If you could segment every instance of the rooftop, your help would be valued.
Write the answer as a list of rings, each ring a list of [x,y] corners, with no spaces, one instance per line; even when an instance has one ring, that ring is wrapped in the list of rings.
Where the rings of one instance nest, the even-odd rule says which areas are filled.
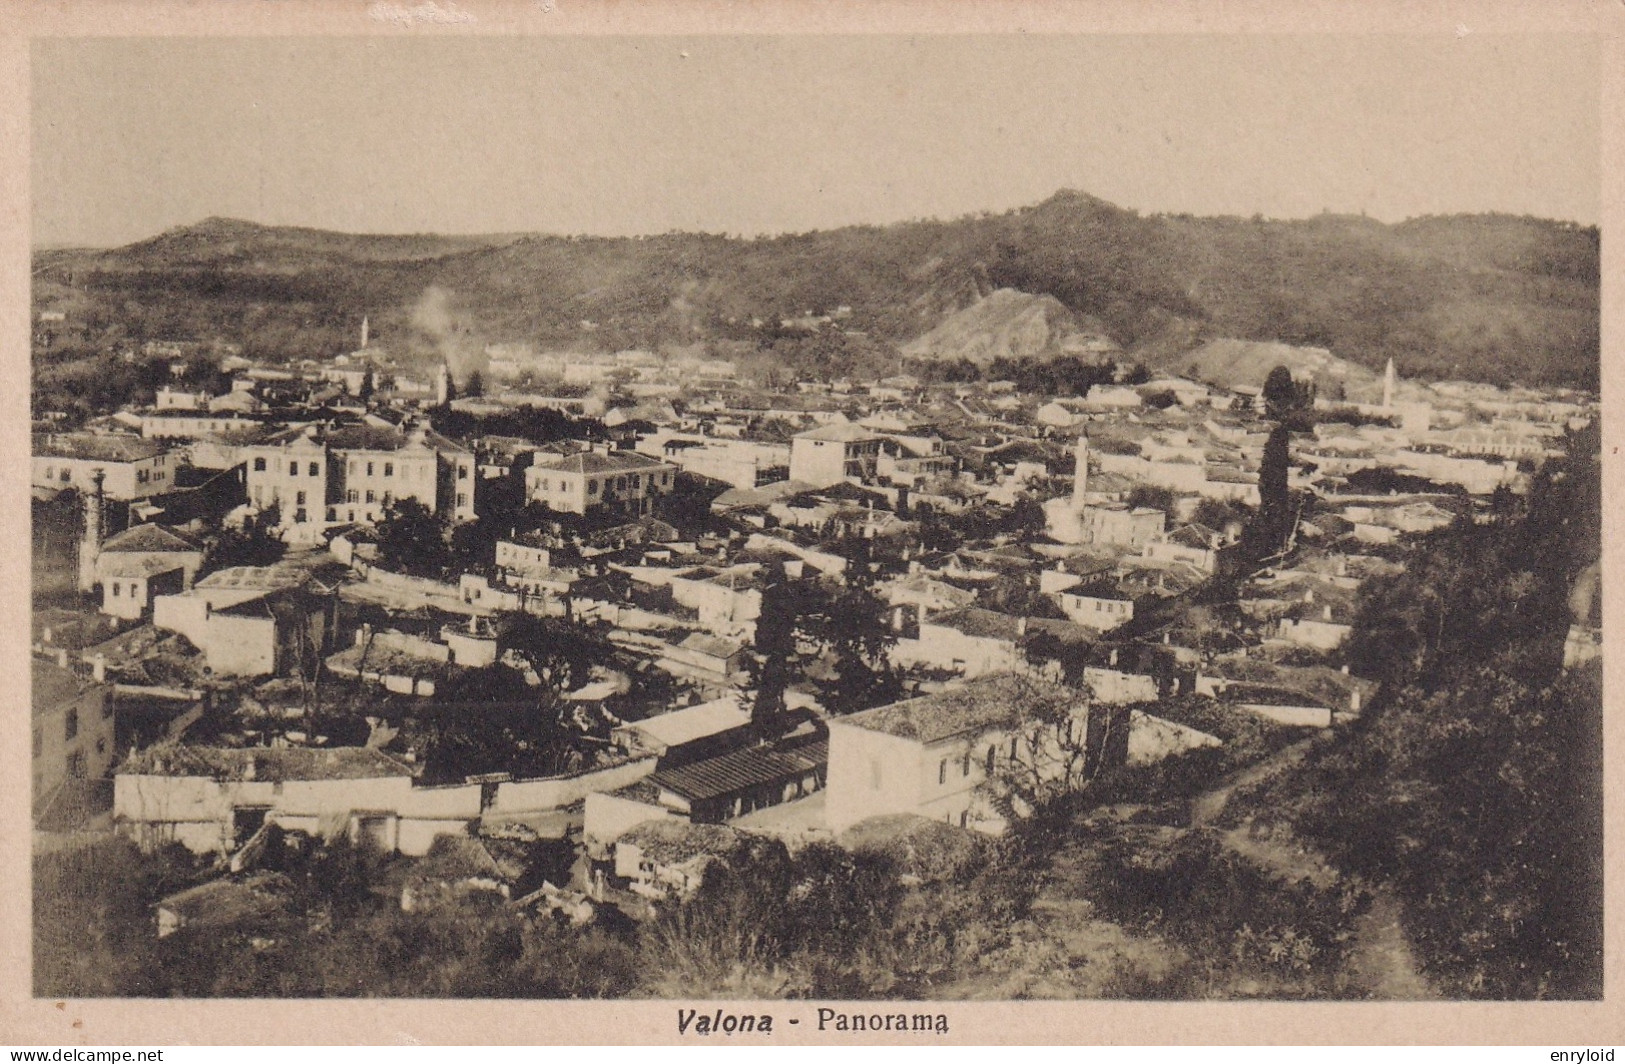
[[[635,845],[651,860],[667,864],[680,864],[697,857],[726,855],[738,844],[738,834],[730,828],[719,825],[697,824],[668,819],[654,819],[635,825],[620,837],[619,842]]]
[[[1036,679],[1006,673],[975,679],[962,686],[880,707],[832,720],[831,725],[850,726],[925,743],[930,743],[987,729],[1007,727],[1023,719],[1035,700],[1056,698],[1082,701],[1082,696],[1061,687]]]
[[[851,422],[835,422],[796,434],[795,438],[829,442],[845,442],[878,441],[883,437],[871,430]]]
[[[288,587],[298,586],[310,579],[310,574],[302,569],[280,566],[263,567],[255,566],[233,566],[212,573],[198,581],[194,587],[205,590],[230,589],[267,591]]]
[[[738,698],[724,698],[664,713],[626,725],[631,729],[667,748],[679,746],[689,742],[749,724],[751,715],[748,709],[743,708]]]
[[[32,663],[32,709],[36,716],[75,698],[93,685],[85,678],[52,662],[34,659]]]
[[[625,452],[606,455],[594,451],[569,456],[556,463],[549,464],[545,468],[557,471],[590,475],[619,474],[633,472],[644,472],[667,468],[663,463],[643,456]]]
[[[208,777],[224,781],[302,781],[412,777],[412,769],[381,751],[363,747],[308,748],[304,747],[220,748],[179,744],[154,746],[133,755],[118,770],[119,774]]]
[[[822,768],[828,761],[828,739],[819,740],[791,747],[754,746],[679,766],[659,769],[649,777],[651,783],[693,801],[701,801],[741,792],[753,787],[796,778]]]
[[[133,462],[151,458],[167,453],[167,447],[155,441],[128,435],[99,435],[87,433],[68,434],[36,434],[33,439],[33,455],[41,457],[56,457],[91,461],[114,462]]]
[[[202,546],[186,535],[158,524],[141,524],[110,537],[103,544],[101,550],[102,554],[120,552],[142,553],[155,552],[194,552],[202,550]]]

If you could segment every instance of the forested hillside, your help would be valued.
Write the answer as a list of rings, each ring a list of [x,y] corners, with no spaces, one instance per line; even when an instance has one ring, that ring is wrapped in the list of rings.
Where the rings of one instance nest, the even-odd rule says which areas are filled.
[[[1002,214],[748,239],[676,233],[644,238],[355,236],[214,219],[117,250],[42,250],[35,260],[35,310],[63,309],[70,317],[47,359],[79,358],[109,339],[225,339],[270,358],[322,356],[352,347],[360,317],[369,314],[378,339],[406,353],[434,347],[411,322],[427,289],[441,288],[458,323],[473,339],[599,350],[699,344],[739,351],[773,350],[785,319],[842,311],[830,333],[862,340],[840,354],[856,369],[896,365],[895,350],[999,288],[1047,298],[1143,363],[1170,359],[1215,336],[1313,345],[1375,370],[1392,356],[1405,376],[1593,385],[1598,375],[1599,240],[1596,228],[1498,215],[1434,217],[1389,226],[1364,218],[1328,215],[1302,221],[1138,215],[1080,193],[1062,192],[1041,204]]]
[[[1592,614],[1593,597],[1572,593],[1601,555],[1601,484],[1596,427],[1572,441],[1572,458],[1539,474],[1523,513],[1486,526],[1458,521],[1413,552],[1403,573],[1365,588],[1349,654],[1352,664],[1384,685],[1351,736],[1315,749],[1296,771],[1274,780],[1237,806],[1289,821],[1344,870],[1391,886],[1404,904],[1404,923],[1431,980],[1453,998],[1600,997],[1602,984],[1602,701],[1600,660],[1564,671],[1563,642],[1575,609]]]

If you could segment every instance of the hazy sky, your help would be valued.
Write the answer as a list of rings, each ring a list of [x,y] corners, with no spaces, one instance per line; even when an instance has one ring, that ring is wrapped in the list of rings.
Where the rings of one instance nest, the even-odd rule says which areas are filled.
[[[36,244],[120,244],[213,215],[354,231],[649,233],[677,229],[740,233],[789,231],[1006,209],[1073,187],[1140,211],[1301,217],[1327,209],[1394,220],[1425,213],[1495,210],[1595,223],[1600,209],[1597,44],[1588,38],[1468,36],[1462,38],[1045,36],[343,39],[113,39],[36,41],[33,57],[33,212]]]

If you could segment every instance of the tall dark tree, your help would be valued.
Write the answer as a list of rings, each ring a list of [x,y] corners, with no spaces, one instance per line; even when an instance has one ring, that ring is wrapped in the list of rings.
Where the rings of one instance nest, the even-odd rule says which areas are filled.
[[[1267,414],[1271,419],[1281,420],[1300,405],[1300,392],[1289,368],[1283,365],[1276,365],[1267,376],[1262,389]]]
[[[1260,506],[1254,520],[1248,527],[1249,546],[1261,559],[1279,550],[1285,541],[1292,519],[1288,476],[1290,460],[1290,432],[1285,425],[1277,423],[1273,428],[1263,448],[1259,476]]]
[[[752,725],[764,739],[769,737],[786,709],[785,693],[794,676],[794,660],[796,649],[796,634],[803,598],[801,584],[782,574],[763,590],[761,611],[757,619],[751,666],[756,692],[752,707]]]

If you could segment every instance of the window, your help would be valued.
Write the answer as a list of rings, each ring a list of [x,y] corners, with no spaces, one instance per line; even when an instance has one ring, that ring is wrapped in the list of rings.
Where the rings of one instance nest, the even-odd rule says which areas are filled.
[[[996,763],[996,748],[993,744],[988,746],[986,754],[986,773],[990,776],[994,774]]]
[[[79,725],[78,714],[77,709],[71,709],[67,711],[65,718],[65,740],[71,741],[77,736]]]
[[[459,465],[457,468],[457,479],[462,480],[466,480],[468,477],[468,467],[465,465]]]
[[[71,479],[71,470],[65,467],[61,472],[59,478],[61,483],[69,483]]]
[[[455,505],[460,508],[468,506],[468,498],[466,493],[457,493]]]
[[[52,466],[46,466],[44,476],[47,480],[54,478],[54,470]]]
[[[295,477],[299,475],[299,466],[296,460],[289,463],[289,475]]]
[[[539,491],[545,493],[551,490],[550,479],[542,478],[539,483]]]
[[[353,522],[356,520],[355,511],[352,509],[347,512],[347,519],[349,522]]]
[[[372,490],[365,491],[365,502],[368,504],[372,504],[376,502],[376,493]]]
[[[939,763],[939,785],[946,783],[948,761],[945,759]]]
[[[253,468],[255,472],[262,472],[266,471],[266,459],[263,457],[257,457],[254,459]]]
[[[386,477],[392,477],[394,472],[393,462],[384,462],[383,475]]]
[[[71,778],[85,778],[84,756],[82,751],[75,750],[69,754],[66,761],[67,773]]]
[[[969,777],[972,759],[970,754],[967,750],[962,759],[962,776]]]
[[[308,475],[313,477],[319,475],[319,467],[317,462],[312,461],[308,463],[307,471]]]
[[[304,506],[306,503],[306,498],[307,494],[304,490],[296,492],[295,506]]]
[[[961,810],[959,817],[959,826],[965,829],[968,825],[968,810]]]
[[[393,501],[393,493],[386,491],[382,493],[381,502],[387,508]]]
[[[370,461],[366,465],[366,475],[371,478],[374,474],[374,463]]]
[[[337,519],[337,513],[336,508],[330,506],[327,510],[327,516],[326,518],[328,522],[335,522]]]
[[[346,493],[346,502],[351,504],[356,503],[360,500],[360,494],[358,490],[354,489],[349,489]]]
[[[114,598],[121,597],[122,591],[122,585],[116,582],[111,583],[112,594]]]

